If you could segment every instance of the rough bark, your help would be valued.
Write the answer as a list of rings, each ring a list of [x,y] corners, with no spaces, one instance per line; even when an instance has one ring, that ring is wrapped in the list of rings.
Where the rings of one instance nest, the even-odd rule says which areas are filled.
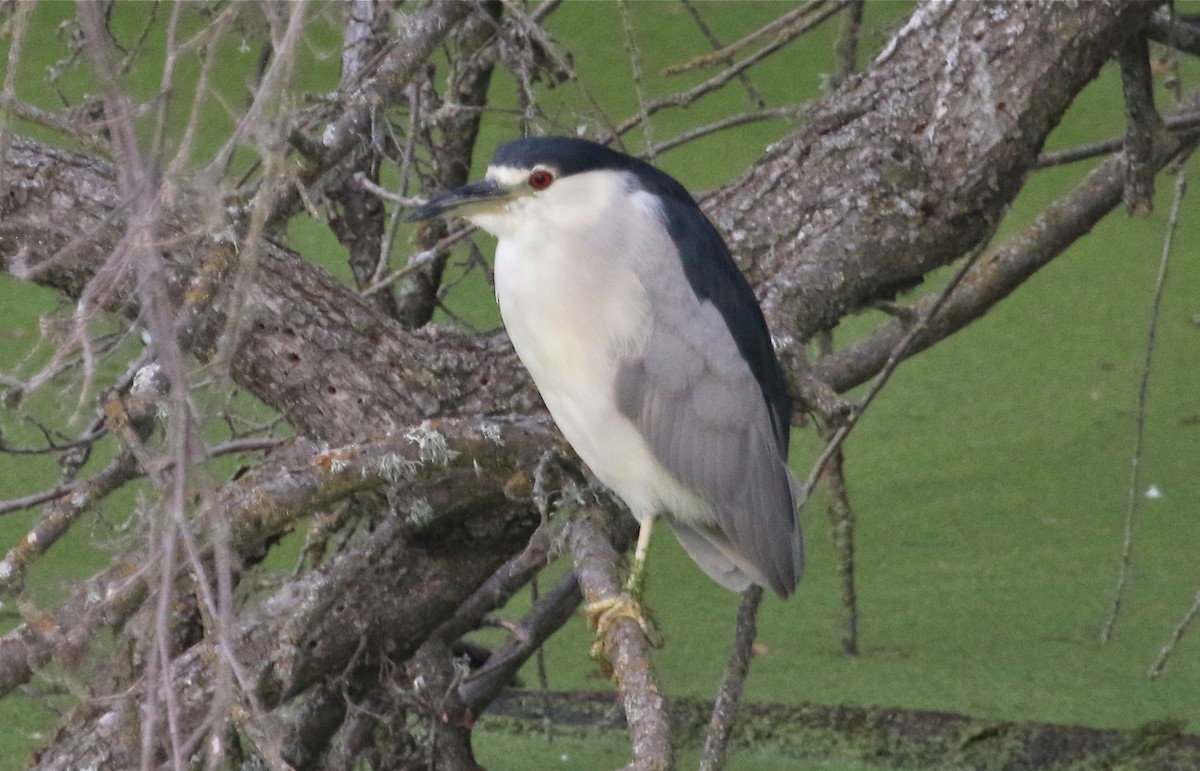
[[[1124,36],[1154,9],[1151,3],[1111,1],[1086,3],[972,2],[922,4],[869,69],[852,78],[808,115],[808,127],[773,146],[739,181],[705,201],[706,210],[728,237],[732,250],[755,285],[774,333],[803,340],[819,329],[832,328],[845,313],[919,282],[926,273],[959,257],[988,237],[1021,186],[1044,141],[1080,89],[1093,78]]]
[[[505,484],[530,458],[520,447],[539,453],[544,439],[540,431],[516,428],[503,434],[446,426],[452,429],[444,451],[431,456],[421,442],[402,437],[378,442],[365,451],[338,449],[317,454],[296,469],[280,469],[270,478],[245,478],[231,487],[240,489],[240,499],[232,493],[210,504],[243,525],[246,532],[233,538],[240,548],[263,537],[263,515],[278,520],[302,514],[345,491],[312,487],[327,478],[362,489],[398,483],[407,495],[425,502],[431,518],[399,512],[375,525],[359,544],[344,550],[326,564],[286,583],[271,595],[240,608],[230,640],[216,636],[190,648],[175,661],[183,725],[201,726],[216,684],[211,672],[217,657],[232,656],[240,663],[251,703],[269,711],[322,682],[336,682],[350,667],[403,661],[413,654],[430,633],[512,554],[521,549],[539,520],[526,501],[507,499]],[[137,766],[137,699],[107,699],[101,697],[81,705],[72,717],[73,729],[39,756],[36,767],[45,769],[130,768]],[[76,639],[16,651],[18,643],[39,643],[40,639],[5,639],[1,661],[17,661],[40,649],[54,654]],[[136,593],[136,572],[121,585],[120,592]],[[269,731],[279,718],[263,720]],[[102,606],[80,612],[103,613]],[[434,484],[418,483],[425,476]]]
[[[189,300],[185,315],[191,352],[203,360],[216,353],[221,334],[226,334],[224,309],[234,291],[243,291],[243,328],[233,331],[239,341],[229,364],[234,379],[265,403],[279,410],[298,432],[340,444],[362,434],[418,424],[426,418],[535,413],[541,402],[502,333],[471,336],[443,328],[409,332],[322,270],[275,242],[263,242],[256,281],[234,288],[225,279],[235,269],[234,245],[222,235],[213,236],[184,209],[170,221],[179,239],[164,247],[166,271],[177,301]],[[121,236],[126,207],[117,197],[115,168],[105,161],[15,138],[0,170],[8,185],[0,212],[0,257],[6,270],[77,297]]]

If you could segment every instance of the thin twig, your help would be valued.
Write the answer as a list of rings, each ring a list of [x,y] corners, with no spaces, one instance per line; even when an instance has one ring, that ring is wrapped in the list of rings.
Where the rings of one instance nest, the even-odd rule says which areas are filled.
[[[365,190],[385,200],[407,207],[416,207],[425,203],[427,199],[402,196],[394,193],[369,179],[363,172],[358,171],[353,174],[353,180]]]
[[[469,226],[452,232],[440,239],[429,248],[416,252],[409,256],[404,265],[379,279],[373,281],[359,292],[364,295],[370,295],[388,287],[395,281],[425,266],[452,247],[477,231],[477,227]]]
[[[1176,175],[1174,198],[1164,237],[1156,278],[1141,378],[1137,397],[1135,431],[1123,523],[1122,548],[1110,614],[1100,634],[1100,641],[1106,644],[1111,638],[1120,613],[1132,558],[1132,531],[1139,500],[1140,470],[1145,431],[1146,410],[1153,357],[1171,249],[1178,222],[1178,216],[1187,185],[1185,172],[1182,167]]]
[[[738,40],[711,53],[700,55],[680,64],[669,66],[662,71],[666,77],[719,64],[729,64],[737,54],[764,38],[777,33],[782,37],[790,34],[792,25],[797,24],[818,10],[825,4],[824,0],[812,0],[774,19],[765,25]]]
[[[855,411],[847,416],[844,424],[838,428],[815,463],[805,483],[802,500],[807,500],[829,461],[842,445],[853,428],[887,382],[903,358],[910,344],[937,314],[966,274],[972,268],[987,246],[987,240],[983,239],[973,249],[966,258],[963,264],[939,294],[937,298],[927,310],[898,342],[874,380],[871,389]]]
[[[692,0],[680,0],[681,4],[687,9],[697,27],[709,42],[714,50],[721,50],[723,47],[720,41],[712,31],[701,15],[698,9]],[[745,72],[738,74],[737,78],[746,90],[751,102],[759,109],[765,108],[767,103]]]
[[[1114,153],[1124,149],[1125,137],[1115,137],[1109,139],[1080,145],[1059,151],[1044,153],[1037,159],[1032,168],[1038,170],[1054,167]],[[1184,133],[1200,129],[1200,113],[1184,113],[1167,117],[1164,121],[1165,128],[1170,131]]]
[[[1193,597],[1193,603],[1176,627],[1167,643],[1162,648],[1158,656],[1149,669],[1147,674],[1150,679],[1156,679],[1162,672],[1169,658],[1197,615],[1200,614],[1200,591]]]
[[[753,644],[757,633],[756,619],[763,595],[763,589],[756,585],[752,585],[742,593],[739,605],[733,648],[722,685],[712,711],[699,764],[700,771],[718,771],[725,766],[732,729],[736,720],[741,697],[753,654]]]
[[[802,118],[808,111],[808,105],[795,105],[742,112],[684,132],[672,138],[653,145],[640,157],[649,158],[662,154],[669,150],[708,135],[742,125],[766,120]]]
[[[618,6],[625,52],[631,71],[631,78],[638,107],[637,118],[642,128],[643,140],[649,160],[654,158],[653,128],[647,108],[647,100],[642,79],[641,52],[635,41],[629,0],[618,0]]]
[[[614,130],[616,135],[620,136],[640,125],[643,118],[642,111],[646,118],[667,107],[681,107],[690,105],[703,96],[721,88],[739,74],[772,55],[796,38],[819,25],[838,11],[846,0],[842,0],[804,23],[790,28],[769,44],[710,78],[690,89],[665,96],[648,102],[639,113],[617,125]]]

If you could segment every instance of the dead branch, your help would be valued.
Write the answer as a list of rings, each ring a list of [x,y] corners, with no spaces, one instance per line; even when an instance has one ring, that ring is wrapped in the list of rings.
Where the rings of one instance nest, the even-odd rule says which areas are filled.
[[[641,770],[673,768],[674,764],[670,726],[663,697],[651,664],[649,642],[636,620],[622,616],[615,619],[602,639],[597,641],[611,665],[613,679],[617,685],[630,731],[633,757],[628,768]],[[615,569],[618,557],[607,537],[603,511],[586,509],[575,515],[568,538],[569,547],[575,562],[575,572],[584,596],[589,605],[615,600],[621,592]]]
[[[756,618],[763,594],[762,587],[752,586],[743,592],[739,603],[733,647],[722,684],[708,724],[700,764],[701,771],[718,771],[725,767],[732,731],[738,716],[742,692],[753,654],[753,644],[757,633]]]
[[[807,30],[807,25],[800,24],[807,17],[822,9],[826,0],[812,0],[782,15],[740,39],[713,52],[698,56],[688,61],[665,68],[662,74],[670,76],[719,64],[729,64],[737,54],[764,38],[774,35],[779,39],[794,37],[796,26],[804,26]]]
[[[33,527],[0,561],[0,594],[16,594],[23,590],[26,572],[37,558],[43,555],[67,532],[77,519],[113,491],[136,476],[138,467],[132,452],[123,452],[92,478],[48,491],[49,495],[55,499],[44,508]],[[23,500],[37,499],[42,496],[30,496]]]
[[[1126,139],[1122,136],[1081,145],[1040,155],[1034,166],[1035,169],[1043,169],[1076,162],[1114,153],[1123,149]],[[1179,134],[1180,141],[1187,143],[1200,128],[1200,113],[1168,115],[1163,121],[1164,129]]]
[[[468,425],[442,424],[441,430],[428,427],[371,444],[326,451],[308,459],[306,466],[281,469],[273,476],[275,487],[244,477],[226,488],[230,498],[244,497],[240,507],[222,506],[240,517],[232,541],[242,547],[258,540],[263,532],[255,524],[292,517],[350,492],[406,481],[405,500],[427,504],[382,520],[362,543],[340,553],[328,563],[288,583],[272,595],[239,609],[231,652],[246,669],[254,698],[267,710],[279,706],[355,660],[405,660],[502,562],[524,545],[537,519],[528,503],[507,500],[504,490],[520,447],[540,447],[542,434],[538,429],[516,426],[498,436]],[[102,700],[80,711],[40,761],[39,768],[76,768],[97,763],[130,768],[127,758],[138,751],[136,741],[114,729],[130,717],[138,695]],[[174,660],[181,723],[192,726],[213,697],[211,670],[220,657],[219,640],[204,639]],[[6,635],[0,661],[16,661],[29,647],[17,651],[15,642],[26,642],[27,633]],[[259,729],[273,732],[270,722]]]
[[[299,518],[349,496],[391,485],[404,484],[404,501],[423,501],[433,511],[452,502],[468,511],[503,501],[503,487],[522,464],[511,461],[530,452],[533,466],[545,443],[544,429],[533,423],[505,427],[447,422],[435,428],[417,428],[342,447],[316,451],[310,443],[300,442],[211,495],[194,518],[203,522],[208,508],[229,520],[229,548],[241,555],[261,554],[267,544],[294,527]],[[67,646],[83,646],[101,625],[115,623],[131,614],[149,591],[140,555],[119,556],[106,572],[78,587],[62,605],[0,638],[0,696],[28,680],[34,670]],[[445,445],[435,453],[419,443],[424,436],[440,436]],[[462,496],[465,490],[475,490],[475,498]],[[58,637],[69,630],[70,640]]]
[[[1154,105],[1149,46],[1145,36],[1139,32],[1126,40],[1116,51],[1121,70],[1126,116],[1126,132],[1125,136],[1126,182],[1123,198],[1126,210],[1131,214],[1148,215],[1153,211],[1154,181],[1156,170],[1153,165],[1153,153],[1157,136],[1163,132],[1163,124]]]
[[[776,39],[701,83],[687,90],[651,100],[642,105],[638,113],[616,125],[613,130],[613,136],[619,137],[644,123],[650,116],[670,107],[684,107],[692,104],[702,97],[723,87],[751,67],[772,55],[798,37],[828,19],[838,11],[846,0],[841,0],[794,27],[788,28]]]
[[[1186,175],[1181,168],[1176,175],[1172,207],[1166,226],[1159,258],[1137,399],[1133,444],[1130,459],[1130,469],[1126,490],[1126,503],[1122,518],[1122,545],[1110,612],[1099,636],[1101,642],[1106,643],[1110,640],[1121,612],[1133,551],[1133,528],[1141,497],[1141,475],[1150,379],[1162,309],[1162,303],[1175,235],[1179,221],[1180,208],[1186,193]]]
[[[757,289],[769,324],[780,343],[807,340],[816,330],[833,328],[844,314],[916,283],[932,268],[953,262],[991,232],[1022,185],[1048,132],[1058,123],[1075,93],[1093,78],[1118,44],[1154,9],[1148,4],[1113,1],[1070,6],[1054,3],[1022,6],[1022,12],[984,3],[922,3],[881,60],[813,107],[807,124],[795,136],[772,145],[748,174],[703,202],[703,208],[726,235],[734,255]]]
[[[1033,274],[1085,234],[1120,202],[1124,184],[1124,159],[1116,156],[1098,167],[1070,194],[1052,205],[1021,233],[1011,238],[978,263],[965,277],[955,295],[916,337],[906,355],[913,355],[969,324],[1013,291]],[[813,364],[813,375],[840,393],[866,381],[883,366],[894,347],[909,329],[909,322],[897,317],[848,349]],[[1155,167],[1161,168],[1193,146],[1172,141],[1156,148]],[[913,304],[910,314],[924,315],[933,300],[927,299]],[[1199,92],[1189,97],[1188,103],[1200,98]]]
[[[1152,40],[1164,44],[1193,55],[1200,56],[1200,24],[1186,22],[1174,17],[1171,11],[1159,9],[1152,14],[1147,22],[1146,33]]]

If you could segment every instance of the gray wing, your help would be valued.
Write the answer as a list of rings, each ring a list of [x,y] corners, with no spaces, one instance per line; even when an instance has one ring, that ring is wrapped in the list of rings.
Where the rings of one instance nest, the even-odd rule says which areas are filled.
[[[680,540],[699,565],[720,584],[741,590],[750,580],[786,596],[793,592],[803,563],[791,481],[763,390],[740,351],[720,311],[710,302],[698,299],[684,282],[651,275],[645,283],[654,301],[652,328],[640,354],[624,359],[615,384],[620,411],[637,425],[659,462],[683,485],[707,501],[714,516],[708,521],[699,521],[681,512],[670,518]]]

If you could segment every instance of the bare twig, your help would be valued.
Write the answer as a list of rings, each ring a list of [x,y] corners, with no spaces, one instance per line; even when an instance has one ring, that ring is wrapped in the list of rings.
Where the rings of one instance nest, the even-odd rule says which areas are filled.
[[[1076,162],[1121,151],[1125,143],[1125,137],[1115,137],[1110,139],[1098,141],[1040,155],[1033,168],[1039,170]],[[1184,113],[1166,117],[1164,127],[1169,131],[1185,135],[1193,133],[1200,129],[1200,113]],[[1181,141],[1189,141],[1182,136]]]
[[[353,176],[354,181],[365,190],[385,200],[407,207],[418,207],[428,199],[402,196],[394,193],[373,181],[361,172],[356,172]]]
[[[650,158],[664,153],[669,150],[700,138],[738,126],[766,120],[802,118],[807,110],[803,105],[798,105],[755,110],[738,113],[702,126],[696,127],[649,147],[640,157]]]
[[[1149,669],[1147,674],[1150,679],[1156,679],[1162,672],[1169,658],[1174,651],[1178,643],[1183,637],[1192,623],[1200,612],[1200,591],[1193,597],[1193,603],[1177,625],[1168,641],[1162,648],[1158,656]]]
[[[1163,241],[1155,283],[1141,378],[1137,398],[1135,431],[1123,521],[1121,554],[1110,613],[1100,633],[1100,642],[1105,643],[1111,639],[1120,613],[1132,558],[1133,527],[1140,497],[1140,469],[1145,431],[1146,411],[1153,358],[1172,244],[1177,227],[1180,208],[1187,187],[1185,171],[1181,168],[1176,176],[1174,198]]]
[[[721,88],[738,75],[776,52],[798,37],[820,24],[840,10],[842,2],[836,2],[822,12],[800,24],[790,27],[777,38],[757,51],[732,65],[709,79],[688,90],[665,96],[648,102],[640,109],[638,114],[627,119],[616,126],[613,133],[618,136],[625,134],[662,109],[690,105],[703,96]]]
[[[813,466],[805,483],[802,500],[807,500],[830,460],[838,451],[862,415],[889,380],[898,365],[907,355],[911,345],[943,307],[986,248],[988,242],[982,239],[967,256],[958,270],[942,290],[937,295],[918,319],[892,349],[864,399],[860,403],[856,411],[847,416],[844,424],[838,428]]]
[[[733,647],[720,691],[714,705],[708,726],[699,766],[702,771],[718,771],[725,766],[732,729],[737,718],[741,696],[753,654],[753,644],[757,633],[756,624],[757,613],[763,596],[763,589],[756,585],[752,585],[742,593],[739,605]]]
[[[1171,11],[1160,9],[1151,15],[1147,23],[1146,30],[1146,35],[1155,41],[1200,57],[1200,24],[1184,22],[1174,17]]]
[[[618,6],[625,53],[631,69],[631,79],[638,107],[637,119],[642,128],[643,139],[649,161],[654,159],[653,128],[647,108],[647,100],[642,79],[642,57],[634,36],[629,0],[618,0]]]
[[[669,76],[719,64],[728,64],[742,51],[768,36],[778,34],[780,39],[793,34],[793,25],[811,28],[800,23],[808,16],[820,10],[826,0],[811,0],[775,19],[740,39],[713,52],[695,57],[686,62],[665,68],[662,74]]]
[[[361,290],[363,294],[372,294],[388,287],[395,281],[416,271],[435,260],[444,257],[453,246],[475,233],[478,229],[472,225],[449,233],[428,247],[412,254],[407,258],[403,266],[373,281]]]
[[[722,44],[702,17],[698,8],[692,0],[680,0],[681,4],[687,9],[697,27],[709,42],[714,50],[719,50],[723,48]],[[743,72],[736,77],[746,90],[751,102],[759,109],[766,108],[766,102],[752,82],[747,74]]]

